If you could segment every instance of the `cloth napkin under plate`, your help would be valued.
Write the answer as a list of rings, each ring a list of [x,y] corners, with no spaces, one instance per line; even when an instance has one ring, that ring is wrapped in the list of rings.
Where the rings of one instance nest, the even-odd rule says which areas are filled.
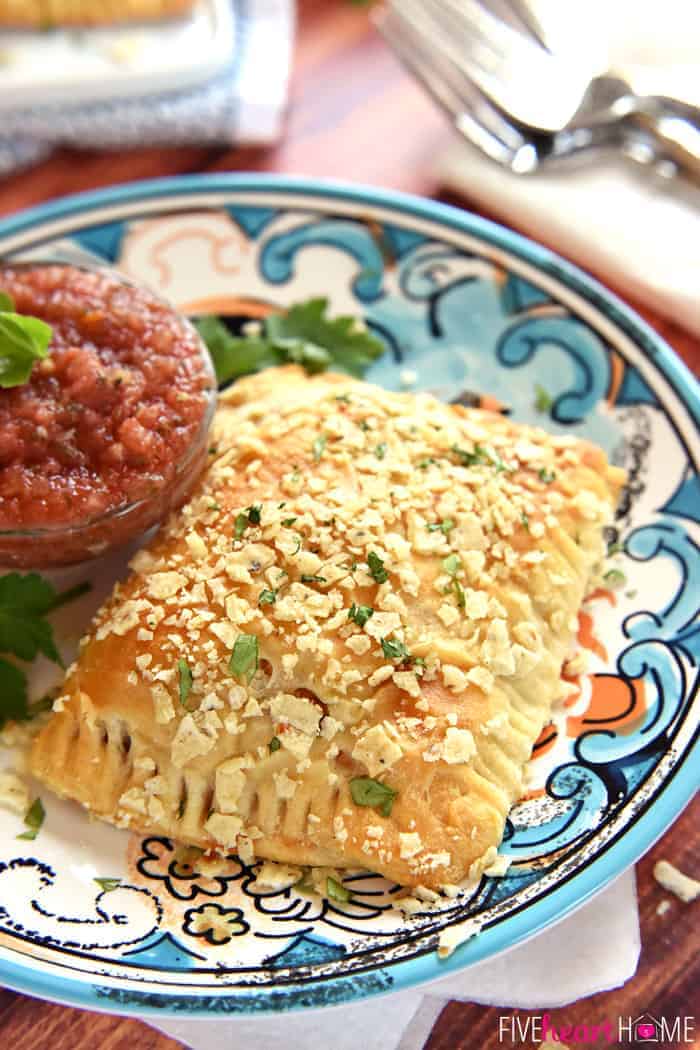
[[[278,1016],[214,1020],[147,1019],[148,1023],[194,1050],[313,1050],[328,1046],[340,1050],[422,1050],[446,1001],[453,1000],[517,1009],[558,1007],[595,993],[622,985],[636,972],[640,946],[634,870],[630,869],[588,904],[533,939],[501,955],[420,988],[390,994],[356,1004]]]
[[[630,297],[700,334],[700,188],[679,179],[668,180],[623,158],[606,158],[581,168],[517,176],[501,168],[458,138],[436,165],[442,183],[488,211],[502,221],[547,244]],[[681,0],[667,0],[662,4],[645,0],[591,0],[579,8],[580,24],[575,23],[572,7],[557,0],[532,0],[545,28],[564,45],[573,32],[582,55],[589,48],[606,49],[598,68],[613,67],[620,69],[638,92],[669,93],[700,106],[700,82],[695,51],[700,32],[700,6]]]
[[[130,99],[117,99],[77,105],[49,104],[5,111],[0,118],[0,177],[44,159],[56,146],[73,146],[78,148],[117,149],[144,145],[163,146],[274,142],[280,132],[287,98],[295,25],[295,0],[233,0],[236,23],[236,42],[229,66],[204,85]]]

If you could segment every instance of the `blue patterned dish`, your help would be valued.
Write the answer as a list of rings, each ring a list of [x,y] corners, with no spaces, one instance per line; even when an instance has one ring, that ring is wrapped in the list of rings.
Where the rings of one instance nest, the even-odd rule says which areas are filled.
[[[697,598],[700,591],[700,397],[694,380],[668,347],[632,312],[587,276],[534,243],[464,212],[393,193],[283,178],[220,176],[136,184],[51,204],[0,223],[0,256],[105,260],[192,312],[254,317],[313,295],[329,296],[333,311],[360,313],[388,346],[368,378],[393,389],[408,384],[452,399],[478,389],[508,404],[515,418],[599,442],[630,475],[616,524],[617,566],[628,579],[622,589],[597,591],[581,611],[579,639],[590,654],[589,670],[572,683],[572,694],[536,743],[526,794],[510,814],[502,850],[512,862],[504,877],[484,877],[477,889],[404,922],[390,906],[397,888],[364,873],[347,876],[353,900],[318,902],[293,888],[275,892],[258,888],[254,868],[232,859],[224,873],[205,874],[182,861],[167,838],[140,839],[90,821],[78,808],[43,794],[48,817],[35,843],[17,840],[21,819],[4,815],[0,829],[0,982],[32,994],[105,1010],[197,1016],[274,1012],[342,1003],[434,979],[509,948],[567,914],[635,861],[672,821],[697,787],[698,664],[700,644]],[[435,952],[439,932],[459,925],[481,929],[444,961]],[[95,602],[125,566],[119,560],[99,566]],[[88,598],[71,611],[73,633],[92,612]]]

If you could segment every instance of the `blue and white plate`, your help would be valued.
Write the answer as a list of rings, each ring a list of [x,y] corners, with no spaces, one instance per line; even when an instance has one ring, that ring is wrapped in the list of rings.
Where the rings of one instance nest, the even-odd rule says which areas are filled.
[[[508,404],[516,419],[597,441],[630,475],[616,523],[616,566],[627,579],[622,588],[595,592],[581,612],[579,636],[590,662],[536,745],[525,796],[510,813],[502,849],[512,861],[505,877],[484,877],[477,889],[404,922],[391,906],[397,888],[366,874],[347,875],[351,902],[320,902],[292,889],[272,892],[258,888],[255,869],[232,859],[224,874],[204,874],[178,860],[173,843],[163,838],[142,839],[89,820],[78,807],[42,794],[48,817],[34,843],[17,839],[22,819],[3,812],[0,834],[0,982],[29,993],[90,1007],[137,1014],[224,1015],[296,1010],[346,1002],[431,980],[505,950],[567,914],[634,862],[674,819],[697,786],[697,689],[700,634],[697,605],[700,592],[700,399],[695,381],[669,348],[641,320],[597,283],[544,248],[468,213],[398,194],[304,180],[218,175],[138,184],[53,203],[0,223],[0,255],[103,259],[166,296],[184,310],[222,314],[240,321],[315,295],[329,297],[333,311],[359,313],[388,346],[368,377],[389,388],[429,389],[448,400],[477,390]],[[125,567],[120,559],[94,568],[97,595],[63,611],[67,646],[86,624],[94,603]],[[481,930],[443,961],[435,951],[440,931],[460,925]]]

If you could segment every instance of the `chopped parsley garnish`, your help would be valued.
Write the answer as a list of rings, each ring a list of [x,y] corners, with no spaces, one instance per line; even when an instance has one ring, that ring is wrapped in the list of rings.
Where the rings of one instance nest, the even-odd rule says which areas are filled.
[[[339,902],[349,902],[352,898],[352,894],[343,884],[329,875],[326,880],[326,888],[328,898]]]
[[[464,589],[455,576],[452,580],[452,585],[459,608],[465,609],[466,605],[466,599]]]
[[[404,662],[411,659],[410,655],[404,643],[398,639],[394,638],[381,638],[381,645],[384,656],[388,659]]]
[[[364,432],[370,431],[369,423],[364,419],[362,419],[357,424],[360,429]]]
[[[491,462],[487,452],[480,444],[475,444],[473,451],[466,450],[455,444],[451,446],[451,451],[458,456],[463,466],[487,465]]]
[[[457,555],[453,553],[448,556],[443,560],[442,565],[445,572],[454,577],[458,573],[462,566],[461,561]]]
[[[258,639],[255,635],[241,634],[236,640],[229,661],[228,668],[233,677],[244,678],[249,684],[257,671],[259,664],[259,644]]]
[[[473,452],[466,450],[455,444],[451,447],[451,451],[460,459],[461,465],[469,467],[474,466],[490,466],[496,469],[499,473],[508,469],[506,465],[498,454],[490,452],[477,442],[474,446]]]
[[[22,574],[12,572],[0,577],[0,653],[10,654],[20,660],[31,662],[40,654],[59,666],[64,666],[55,642],[52,627],[46,618],[50,612],[74,600],[91,589],[85,582],[58,594],[50,582],[36,573]],[[36,705],[29,706],[27,680],[24,671],[11,661],[0,658],[0,729],[8,720],[23,721],[32,717],[41,709]]]
[[[374,551],[369,551],[367,562],[368,563],[369,573],[377,584],[384,584],[388,579],[388,573],[385,568],[383,559]]]
[[[387,450],[387,444],[383,442],[375,446],[374,453],[375,457],[379,460],[383,460],[385,458]]]
[[[281,524],[285,527],[290,527],[297,520],[297,516],[293,516],[288,518],[282,519]]]
[[[454,519],[448,518],[440,522],[434,523],[430,523],[426,525],[427,531],[432,532],[441,531],[444,535],[448,535],[450,531],[454,528],[455,524]]]
[[[279,750],[281,746],[281,742],[277,736],[273,736],[270,741],[268,747],[271,754]]]
[[[357,777],[350,780],[350,789],[353,802],[359,806],[377,808],[383,817],[389,817],[398,792],[380,781],[367,777]]]
[[[624,544],[618,541],[615,541],[610,544],[607,549],[607,555],[610,556],[624,551]]]
[[[359,627],[363,627],[372,616],[374,614],[374,610],[372,607],[364,605],[357,605],[353,602],[348,612],[348,618],[358,625]]]
[[[312,446],[313,459],[315,463],[319,462],[326,447],[327,441],[326,435],[321,435],[315,439]]]
[[[431,464],[435,464],[436,460],[432,457],[428,457],[421,460],[417,463],[417,468],[422,470],[426,470]]]
[[[604,574],[603,578],[612,588],[619,588],[626,584],[627,580],[625,573],[618,569],[614,568],[609,570]]]
[[[260,593],[258,600],[258,605],[274,604],[276,602],[278,590],[264,589]]]
[[[300,578],[302,583],[323,583],[327,582],[325,577],[319,575],[307,574],[302,574]]]
[[[36,798],[29,807],[24,816],[24,823],[27,830],[16,837],[19,839],[32,841],[35,840],[43,824],[45,817],[45,812],[43,804],[40,798]]]
[[[538,472],[539,479],[545,484],[551,484],[555,480],[556,476],[555,472],[543,467]]]
[[[25,384],[29,381],[35,362],[48,357],[48,349],[52,334],[52,328],[41,319],[16,313],[13,299],[6,293],[0,291],[0,388],[11,388]]]
[[[258,505],[252,505],[243,512],[237,514],[234,524],[234,539],[241,539],[249,526],[260,525],[261,521],[262,504]]]
[[[101,887],[104,893],[112,892],[120,887],[121,883],[121,878],[108,878],[96,877],[93,881]]]
[[[293,306],[284,313],[270,315],[262,321],[261,329],[247,337],[234,336],[222,320],[212,315],[197,318],[194,322],[212,357],[219,385],[268,367],[292,362],[300,365],[311,373],[324,371],[332,365],[360,378],[375,359],[383,354],[385,348],[382,342],[362,327],[353,316],[343,316],[332,319],[327,318],[328,300],[318,297]],[[337,400],[342,400],[348,395],[340,395]]]
[[[340,403],[350,404],[351,402],[350,398],[348,394],[341,395],[337,395],[334,400]]]
[[[526,513],[522,512],[520,516],[520,521],[524,528],[528,531],[530,530],[530,523],[528,515]]]
[[[179,699],[182,706],[186,707],[187,700],[193,684],[193,674],[186,660],[181,658],[178,662],[179,690]]]
[[[537,383],[535,385],[535,397],[534,406],[536,410],[541,413],[549,412],[554,402],[554,398],[549,393],[541,384]]]

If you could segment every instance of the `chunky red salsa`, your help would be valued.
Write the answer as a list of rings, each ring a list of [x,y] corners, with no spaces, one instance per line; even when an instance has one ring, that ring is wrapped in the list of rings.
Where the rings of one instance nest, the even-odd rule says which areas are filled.
[[[205,440],[214,380],[197,333],[180,315],[146,290],[134,286],[109,273],[56,265],[28,267],[0,266],[0,289],[13,297],[16,312],[44,319],[53,329],[49,356],[36,364],[27,384],[0,391],[0,533],[68,527],[82,528],[112,511],[123,510],[146,501],[127,533],[158,520],[193,481],[205,451]],[[96,537],[86,534],[85,556],[126,537],[122,522]],[[0,538],[0,560],[15,560],[11,546]],[[49,559],[56,563],[81,556],[64,550],[64,556]],[[35,547],[38,565],[46,562]]]

